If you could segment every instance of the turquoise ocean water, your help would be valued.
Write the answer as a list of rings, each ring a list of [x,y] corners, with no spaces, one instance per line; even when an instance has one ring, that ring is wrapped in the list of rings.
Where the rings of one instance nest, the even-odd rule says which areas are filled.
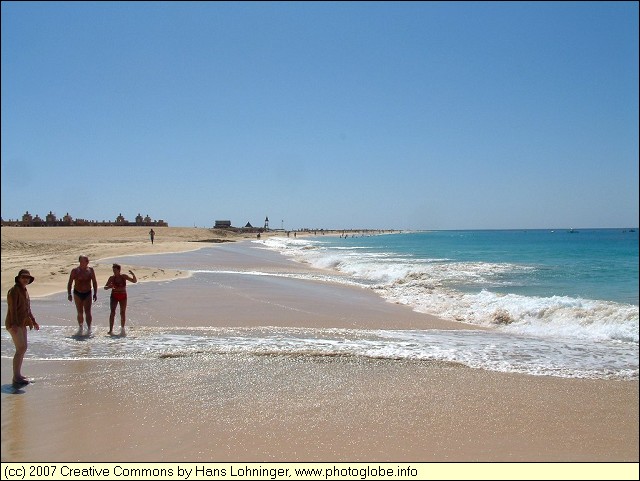
[[[386,298],[441,317],[485,326],[505,324],[546,331],[550,329],[580,337],[613,339],[638,342],[638,273],[639,269],[638,234],[636,229],[596,229],[573,231],[560,230],[496,231],[441,231],[342,237],[317,236],[302,238],[275,238],[265,241],[266,246],[316,267],[336,269],[351,276],[354,281],[375,290]]]
[[[439,231],[375,235],[326,236],[273,238],[264,241],[264,245],[298,261],[348,274],[354,283],[374,290],[387,300],[407,305],[417,311],[491,329],[491,334],[446,334],[455,338],[473,337],[458,346],[456,355],[440,357],[449,360],[464,360],[464,364],[533,373],[588,377],[611,377],[638,378],[638,229],[582,229],[576,230]],[[492,349],[505,351],[490,360]],[[517,349],[536,351],[531,358]],[[506,359],[512,355],[522,357],[519,361]],[[527,368],[527,359],[534,362]],[[476,350],[475,355],[464,350]]]
[[[75,337],[75,315],[65,296],[54,295],[32,300],[34,310],[43,321],[42,332],[30,336],[27,359],[69,360],[96,359],[169,359],[174,357],[219,355],[352,356],[375,359],[453,362],[474,368],[508,372],[576,378],[638,380],[638,229],[587,230],[571,233],[565,230],[501,231],[439,231],[340,237],[316,235],[296,238],[294,234],[201,249],[192,252],[119,258],[125,265],[187,270],[193,275],[186,279],[132,285],[127,338],[116,339],[101,333],[80,342]],[[319,283],[341,283],[372,290],[389,302],[405,304],[416,311],[479,327],[471,330],[397,330],[259,327],[252,328],[208,327],[206,313],[215,308],[207,298],[211,289],[222,289],[235,276],[242,276],[238,285],[252,285],[272,277],[279,286],[302,282],[310,288]],[[198,320],[176,319],[176,328],[155,326],[153,320],[160,308],[163,316],[181,317],[173,301],[177,287],[188,294],[194,312],[201,313]],[[288,269],[259,271],[253,257],[265,250],[277,252],[293,262],[311,265],[324,270]],[[2,357],[13,356],[12,343],[5,329],[2,333]],[[219,265],[226,252],[246,261],[243,265]],[[100,295],[93,316],[108,309],[108,298]],[[2,301],[2,316],[6,311],[6,301]]]

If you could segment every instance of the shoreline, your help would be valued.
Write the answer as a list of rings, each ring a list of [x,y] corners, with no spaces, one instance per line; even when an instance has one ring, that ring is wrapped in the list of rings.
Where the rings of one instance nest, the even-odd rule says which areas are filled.
[[[31,269],[36,282],[29,286],[30,297],[36,298],[66,291],[66,284],[71,270],[77,266],[79,255],[87,255],[97,277],[106,279],[112,274],[110,260],[114,258],[195,251],[209,246],[256,239],[256,233],[242,233],[221,229],[194,227],[156,227],[154,243],[149,242],[148,227],[127,226],[39,227],[17,227],[5,226],[0,229],[2,242],[1,247],[1,289],[4,295],[14,283],[14,277],[21,268]],[[154,269],[140,268],[137,274],[139,282],[168,280],[176,278],[185,278],[190,275],[180,270]],[[285,234],[277,230],[260,234],[263,238]],[[338,235],[338,231],[326,231],[326,235]],[[307,231],[299,236],[312,236]],[[99,290],[103,286],[98,282]]]
[[[106,296],[100,295],[94,311],[95,339],[77,340],[65,337],[76,353],[74,358],[35,359],[30,356],[54,325],[73,331],[75,308],[59,299],[33,296],[32,307],[43,329],[28,333],[32,346],[24,361],[24,373],[34,382],[16,391],[11,386],[11,356],[2,355],[2,462],[132,462],[187,461],[302,462],[307,461],[396,462],[638,462],[638,381],[571,379],[487,371],[444,362],[379,359],[358,356],[263,353],[210,353],[187,349],[177,355],[122,358],[137,337],[144,343],[143,329],[220,328],[273,326],[299,328],[402,329],[465,329],[467,325],[443,320],[383,300],[374,292],[347,286],[288,277],[240,275],[257,269],[263,272],[316,273],[311,267],[292,262],[272,251],[247,255],[240,243],[210,247],[212,268],[221,272],[214,284],[204,285],[194,277],[167,288],[158,283],[143,282],[131,287],[130,337],[106,337]],[[90,245],[96,258],[107,252],[121,258],[153,253],[156,247],[185,249],[194,235],[208,236],[209,232],[176,232],[172,239],[158,229],[154,248],[144,232],[133,233],[137,238],[109,237],[110,233],[62,231],[60,239],[11,239],[2,229],[3,290],[6,262],[14,269],[29,258],[37,286],[49,266],[62,264],[82,246]],[[146,267],[149,273],[164,271],[158,280],[172,280],[179,269]],[[47,286],[66,285],[68,271],[53,277]],[[3,353],[14,352],[6,330],[2,333]],[[98,348],[105,345],[120,357],[103,356]],[[106,277],[97,276],[100,289]],[[175,265],[185,265],[182,255]],[[14,272],[6,270],[12,284]]]
[[[111,274],[111,266],[110,259],[132,255],[139,256],[162,253],[177,253],[197,250],[209,245],[209,242],[230,242],[253,238],[254,234],[237,234],[214,229],[157,227],[154,244],[149,241],[148,227],[2,227],[1,232],[2,237],[1,260],[1,287],[3,294],[14,284],[13,279],[19,269],[31,267],[31,272],[37,281],[28,287],[31,298],[42,297],[65,291],[70,271],[77,266],[79,255],[87,255],[98,279],[107,279]],[[137,275],[140,282],[165,280],[181,277],[188,277],[188,273],[178,270],[144,269],[138,269]],[[99,280],[98,289],[104,287]]]

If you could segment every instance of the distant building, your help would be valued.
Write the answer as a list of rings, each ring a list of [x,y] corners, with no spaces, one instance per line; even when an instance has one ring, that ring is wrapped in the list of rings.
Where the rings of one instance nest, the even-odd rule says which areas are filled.
[[[122,226],[142,226],[140,225],[163,227],[168,227],[168,223],[163,220],[152,220],[149,215],[143,218],[139,213],[136,218],[136,222],[128,222],[120,212],[115,222],[102,220],[102,221],[89,220],[78,218],[75,219],[67,212],[61,221],[51,210],[44,220],[37,215],[33,216],[27,210],[20,220],[1,220],[1,226],[8,226],[36,227],[45,226],[111,226],[115,225]]]
[[[229,220],[216,220],[215,223],[214,228],[231,228],[231,221]]]
[[[40,215],[36,215],[33,219],[33,226],[41,226],[45,225],[45,222],[38,216]]]
[[[26,212],[22,217],[22,225],[25,226],[32,226],[33,224],[33,218],[31,214],[27,211]]]
[[[50,211],[48,215],[46,217],[46,225],[49,226],[55,226],[57,222],[56,216]]]

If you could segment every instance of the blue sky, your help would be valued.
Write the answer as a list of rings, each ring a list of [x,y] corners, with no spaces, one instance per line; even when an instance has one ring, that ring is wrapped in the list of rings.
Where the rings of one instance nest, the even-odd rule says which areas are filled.
[[[26,211],[44,217],[47,213],[99,220],[114,220],[120,212],[131,221],[139,213],[179,226],[211,227],[216,219],[260,226],[268,215],[271,227],[439,229],[603,227],[638,227],[638,85],[638,2],[485,2],[307,2],[156,2],[2,2],[2,191],[2,219],[17,219]]]

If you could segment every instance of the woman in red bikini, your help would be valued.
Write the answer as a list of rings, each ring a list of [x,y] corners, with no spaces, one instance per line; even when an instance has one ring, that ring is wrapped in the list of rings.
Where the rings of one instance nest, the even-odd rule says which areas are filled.
[[[132,277],[125,274],[121,274],[121,266],[114,263],[112,267],[113,269],[114,275],[110,276],[104,288],[107,290],[112,289],[110,300],[110,309],[109,328],[110,326],[109,334],[113,336],[113,330],[116,308],[119,303],[120,305],[121,329],[120,335],[125,337],[126,333],[125,330],[126,312],[127,300],[126,281],[137,283],[136,275],[130,270],[128,271]]]

